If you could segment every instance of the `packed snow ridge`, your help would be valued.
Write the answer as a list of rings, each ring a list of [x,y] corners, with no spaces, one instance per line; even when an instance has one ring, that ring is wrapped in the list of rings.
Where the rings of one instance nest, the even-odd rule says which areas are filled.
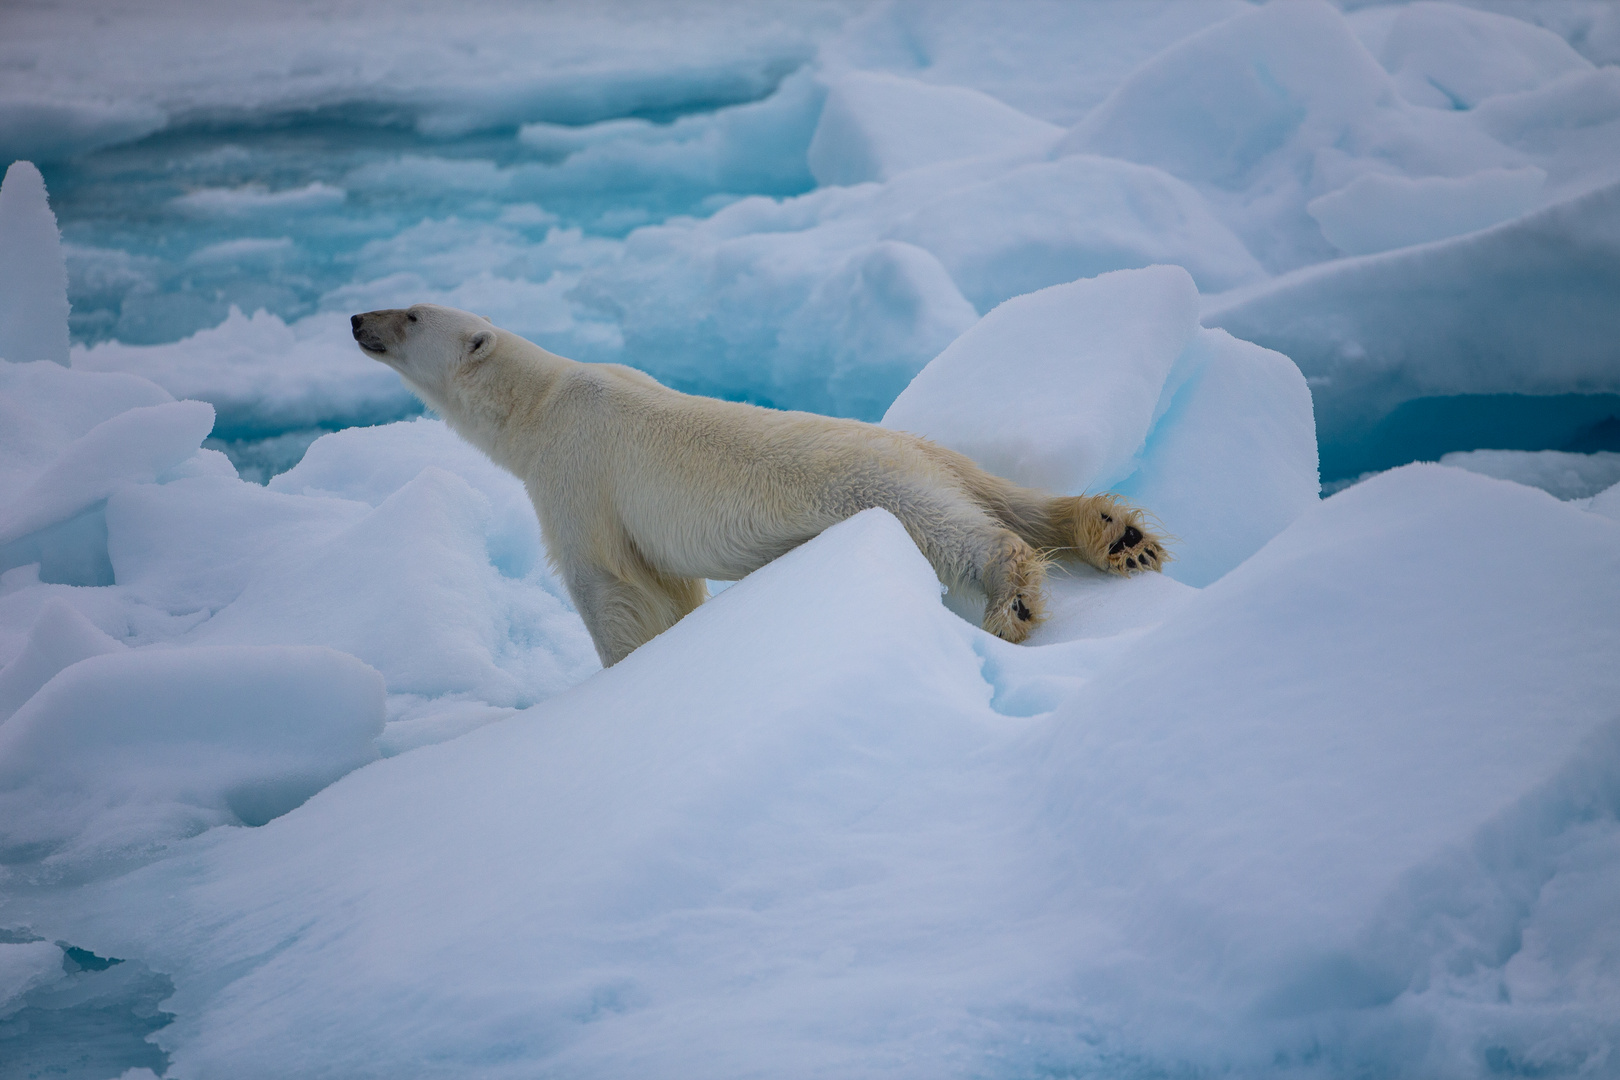
[[[345,8],[312,53],[308,18],[254,16],[234,38],[207,15],[24,12],[15,51],[60,63],[32,81],[0,65],[0,138],[46,163],[9,167],[0,205],[0,1075],[223,1077],[1606,1076],[1620,1053],[1620,454],[1601,442],[1619,378],[1614,358],[1620,22],[1611,6],[1538,7],[1549,26],[1437,2],[1356,10],[1286,0],[1266,5],[794,6],[738,13],[672,8],[614,39],[595,15],[562,13],[548,47],[524,10],[476,4],[454,33],[420,13],[412,62],[352,64],[376,10]],[[344,340],[348,310],[427,298],[473,308],[579,358],[629,360],[682,387],[855,414],[928,436],[1015,480],[1061,492],[1112,489],[1149,508],[1177,541],[1168,572],[1121,580],[1079,568],[1052,581],[1052,616],[1023,647],[988,636],[883,511],[861,513],[745,579],[606,672],[550,567],[523,487],[411,403],[395,377]],[[93,190],[84,162],[186,145],[199,125],[356,104],[412,117],[414,149],[269,186],[248,178],[164,196],[188,250],[156,254],[60,242],[46,192]],[[291,282],[327,253],[313,237],[370,217],[372,231],[305,312],[248,311],[146,343],[68,344],[89,266],[128,324],[184,307],[164,258],[204,281]],[[1454,445],[1320,499],[1318,445],[1350,477],[1416,445],[1409,431],[1522,430],[1534,419],[1534,446]],[[254,478],[205,439],[276,439]],[[629,178],[620,227],[578,193],[607,177]],[[130,45],[93,70],[63,43],[112,32]],[[406,222],[386,192],[433,187],[446,208]]]

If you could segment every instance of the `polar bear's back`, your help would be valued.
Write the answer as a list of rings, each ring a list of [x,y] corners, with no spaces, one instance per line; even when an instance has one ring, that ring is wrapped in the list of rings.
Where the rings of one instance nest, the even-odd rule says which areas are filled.
[[[960,511],[969,501],[960,470],[976,469],[968,460],[911,435],[852,420],[771,409],[678,393],[639,372],[611,365],[582,365],[558,399],[571,401],[568,443],[602,448],[590,488],[607,493],[608,504],[597,510],[611,514],[648,559],[674,573],[716,579],[737,579],[858,511],[878,505],[909,519],[921,503],[937,504],[936,513]],[[560,490],[543,501],[568,500]]]

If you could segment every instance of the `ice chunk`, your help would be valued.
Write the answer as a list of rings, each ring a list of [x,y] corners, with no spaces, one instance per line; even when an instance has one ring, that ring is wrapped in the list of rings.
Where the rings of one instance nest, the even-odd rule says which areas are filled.
[[[1357,41],[1338,12],[1320,0],[1301,0],[1262,8],[1231,18],[1169,47],[1142,66],[1076,128],[1065,144],[1164,168],[1176,176],[1232,187],[1245,186],[1262,160],[1294,139],[1303,124],[1317,129],[1310,140],[1318,145],[1333,141],[1314,137],[1378,106],[1389,95],[1388,76]]]
[[[108,556],[118,585],[132,596],[172,612],[214,612],[235,600],[268,560],[323,543],[365,516],[368,506],[342,499],[285,495],[225,476],[198,476],[159,485],[140,485],[123,488],[109,498],[105,512]]]
[[[824,383],[833,409],[838,415],[867,416],[880,414],[923,366],[977,320],[977,311],[960,293],[950,274],[930,252],[908,243],[887,239],[855,250],[837,272],[820,282],[781,329],[780,357],[786,369],[805,371]]]
[[[220,435],[229,438],[270,435],[289,429],[386,422],[417,411],[421,406],[402,386],[396,374],[360,353],[353,343],[346,316],[333,313],[311,316],[290,325],[262,310],[249,317],[233,308],[223,323],[168,345],[136,345],[108,342],[73,352],[75,370],[134,373],[157,383],[176,396],[208,401],[218,410]]]
[[[31,481],[71,443],[101,423],[131,408],[151,406],[172,401],[171,395],[145,379],[125,374],[91,374],[68,370],[57,364],[44,362],[17,364],[0,361],[0,504],[9,505]]]
[[[52,598],[45,603],[35,621],[22,651],[0,670],[0,725],[13,714],[61,670],[89,657],[120,651],[124,645],[99,629],[64,599]]]
[[[62,948],[49,942],[37,941],[20,943],[0,943],[0,1019],[7,1017],[22,1005],[21,999],[29,990],[56,982],[64,977]]]
[[[1484,987],[1514,952],[1521,913],[1550,875],[1565,831],[1609,816],[1620,785],[1619,668],[1609,661],[1620,644],[1617,526],[1531,491],[1431,465],[1405,467],[1349,489],[1305,513],[1252,560],[1207,590],[1060,711],[1046,765],[1052,823],[1077,871],[1076,904],[1105,904],[1120,933],[1108,955],[1074,954],[1080,967],[1114,988],[1124,956],[1152,955],[1127,1016],[1170,1015],[1144,1006],[1172,983],[1182,1012],[1142,1039],[1159,1054],[1178,1043],[1197,1061],[1209,1052],[1190,1016],[1205,1013],[1212,1035],[1244,1013],[1276,1023],[1322,1010],[1380,1008],[1411,992],[1359,1041],[1367,1052],[1399,1055],[1390,1028],[1420,1015],[1445,1016],[1456,1000],[1443,973],[1476,970]],[[1306,1023],[1285,1040],[1304,1049],[1326,1029]],[[1525,558],[1548,535],[1557,536],[1557,559]],[[1501,1037],[1502,1014],[1472,1022]]]
[[[1539,488],[1562,500],[1588,499],[1620,482],[1620,452],[1576,453],[1541,451],[1476,450],[1450,453],[1441,457],[1440,464]]]
[[[84,659],[58,674],[0,728],[0,847],[9,863],[21,857],[63,859],[128,854],[224,823],[259,824],[285,813],[337,778],[378,756],[373,741],[383,727],[383,685],[378,673],[352,657],[320,647],[131,649]]]
[[[1572,72],[1592,70],[1592,64],[1555,33],[1523,20],[1454,4],[1421,0],[1387,12],[1380,47],[1374,51],[1382,65],[1394,76],[1396,87],[1407,101],[1438,108],[1470,109],[1491,96],[1534,89]],[[1352,23],[1364,12],[1350,15]]]
[[[1270,271],[1280,271],[1323,260],[1334,254],[1305,210],[1306,203],[1369,173],[1396,173],[1408,176],[1451,176],[1526,164],[1524,156],[1489,137],[1467,115],[1410,106],[1396,95],[1390,77],[1356,38],[1340,13],[1322,0],[1267,5],[1213,26],[1167,49],[1144,65],[1067,135],[1062,147],[1154,165],[1198,186],[1227,223]]]
[[[935,86],[882,72],[849,72],[833,79],[808,152],[810,171],[821,185],[845,185],[886,180],[911,169],[940,162],[1000,153],[1025,146],[1053,143],[1063,134],[1061,128],[1026,115],[979,91],[958,87]]]
[[[1027,0],[1014,6],[989,0],[963,0],[944,6],[912,2],[879,4],[861,11],[819,48],[818,59],[826,68],[886,71],[931,83],[975,88],[1032,116],[1065,126],[1075,123],[1139,65],[1185,36],[1249,9],[1244,0],[1160,0],[1151,4],[1075,4],[1054,0]]]
[[[13,161],[0,184],[0,358],[16,363],[46,360],[63,365],[69,364],[68,306],[66,266],[56,221],[49,205],[44,182],[37,168],[29,161]]]
[[[298,465],[268,482],[271,491],[354,500],[376,508],[430,466],[454,473],[488,500],[491,513],[485,540],[491,562],[508,578],[521,578],[543,567],[543,552],[534,508],[521,482],[449,429],[441,420],[421,419],[371,428],[354,428],[329,434],[314,442]]]
[[[1172,534],[1175,560],[1164,572],[1189,585],[1205,586],[1244,561],[1319,499],[1320,485],[1311,393],[1298,368],[1285,356],[1218,331],[1200,331],[1176,365],[1189,373],[1147,435],[1137,470],[1114,488],[1131,502],[1144,507]]]
[[[1180,267],[1152,267],[1106,274],[1016,297],[996,307],[921,371],[883,416],[885,426],[912,431],[972,457],[985,469],[1022,483],[1064,494],[1103,489],[1129,475],[1155,416],[1172,367],[1197,333],[1197,286]]]
[[[890,234],[934,252],[966,295],[983,312],[1016,295],[1108,271],[1164,263],[1185,266],[1202,291],[1218,291],[1262,278],[1265,273],[1239,240],[1212,214],[1194,188],[1155,168],[1087,155],[1074,155],[1052,162],[1024,165],[994,179],[949,192],[927,202],[895,224]]]
[[[319,644],[351,653],[383,672],[391,692],[437,697],[458,692],[498,706],[529,705],[565,688],[595,666],[584,659],[589,650],[582,622],[555,594],[555,581],[538,575],[516,581],[503,577],[491,560],[486,538],[492,518],[490,502],[455,474],[430,466],[379,503],[368,515],[314,543],[302,543],[265,561],[236,599],[199,627],[190,640],[208,644]],[[338,522],[330,518],[322,524],[328,531]]]
[[[1517,169],[1489,169],[1464,177],[1426,177],[1417,179],[1377,174],[1362,175],[1343,188],[1309,201],[1305,207],[1330,242],[1347,254],[1368,254],[1468,233],[1517,217],[1535,206],[1547,176],[1543,169],[1529,167]]]
[[[1419,247],[1354,258],[1297,271],[1260,286],[1209,299],[1203,321],[1290,356],[1311,382],[1324,453],[1324,472],[1331,478],[1364,472],[1359,443],[1390,410],[1410,399],[1459,394],[1591,394],[1620,392],[1620,369],[1614,362],[1613,342],[1620,339],[1620,306],[1612,302],[1620,283],[1620,185],[1612,185],[1483,231]]]
[[[1310,390],[1288,357],[1194,325],[1195,288],[1185,271],[1173,266],[1107,274],[1015,298],[992,311],[919,374],[884,416],[885,425],[913,431],[972,457],[990,472],[1055,492],[1115,490],[1148,509],[1176,540],[1169,575],[1188,584],[1205,585],[1241,562],[1318,498],[1319,486]]]
[[[149,482],[196,451],[213,426],[215,410],[204,402],[180,401],[131,409],[105,420],[71,444],[0,514],[0,546],[71,517],[93,506],[126,482]]]

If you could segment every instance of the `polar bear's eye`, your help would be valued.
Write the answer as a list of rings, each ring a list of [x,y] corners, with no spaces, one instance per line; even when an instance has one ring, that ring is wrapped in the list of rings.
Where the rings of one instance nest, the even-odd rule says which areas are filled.
[[[407,313],[407,318],[409,322],[414,323],[418,321],[417,316],[411,313]]]

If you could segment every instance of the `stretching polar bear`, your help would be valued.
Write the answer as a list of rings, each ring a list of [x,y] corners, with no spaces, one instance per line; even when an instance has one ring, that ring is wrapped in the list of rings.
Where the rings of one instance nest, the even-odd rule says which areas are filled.
[[[611,665],[682,618],[706,598],[705,579],[736,580],[863,509],[881,507],[896,515],[946,585],[975,589],[987,597],[983,628],[1009,641],[1021,642],[1044,615],[1043,578],[1050,557],[1072,557],[1116,574],[1160,569],[1166,556],[1162,540],[1143,527],[1141,513],[1108,496],[1053,497],[986,473],[967,458],[915,436],[861,422],[691,396],[665,387],[644,373],[621,365],[581,363],[562,358],[463,310],[425,304],[352,316],[353,336],[363,350],[394,368],[420,397],[465,438],[523,481],[537,512],[546,546],[588,628],[603,665]]]

